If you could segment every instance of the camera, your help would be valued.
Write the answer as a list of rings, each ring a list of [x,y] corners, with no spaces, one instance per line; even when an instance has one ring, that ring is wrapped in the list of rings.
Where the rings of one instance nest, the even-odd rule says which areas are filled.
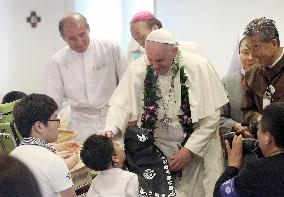
[[[263,155],[259,146],[259,141],[254,138],[242,138],[243,149],[243,153],[244,155],[249,154],[253,154],[257,157],[259,158],[263,157]],[[239,135],[239,134],[235,132],[231,132],[224,135],[224,140],[228,140],[230,145],[231,148],[232,146],[232,142],[235,135]]]

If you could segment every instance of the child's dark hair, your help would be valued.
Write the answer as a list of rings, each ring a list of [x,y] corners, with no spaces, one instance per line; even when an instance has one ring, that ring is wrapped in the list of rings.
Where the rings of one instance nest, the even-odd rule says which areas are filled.
[[[19,91],[12,91],[10,92],[9,92],[5,95],[4,96],[2,100],[2,104],[8,103],[21,99],[25,96],[27,95],[23,92]]]
[[[84,164],[91,169],[95,170],[100,171],[104,170],[108,168],[112,161],[112,156],[115,155],[115,152],[112,140],[111,138],[105,136],[93,134],[94,135],[89,136],[85,142],[84,141],[83,147],[81,151],[80,156]]]

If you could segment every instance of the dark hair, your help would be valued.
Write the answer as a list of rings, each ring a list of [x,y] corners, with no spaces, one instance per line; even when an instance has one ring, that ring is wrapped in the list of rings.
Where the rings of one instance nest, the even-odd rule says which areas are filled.
[[[150,29],[155,25],[157,25],[159,29],[162,28],[162,24],[157,18],[153,18],[145,21],[146,22],[149,29]]]
[[[35,122],[39,121],[47,125],[47,123],[52,114],[58,109],[58,106],[56,102],[50,97],[46,95],[40,94],[31,94],[26,96],[17,103],[14,108],[13,113],[15,123],[20,133],[23,137],[30,137],[31,135],[31,131],[32,127]]]
[[[276,39],[278,43],[278,46],[280,46],[279,34],[277,29],[275,25],[275,21],[271,19],[268,19],[264,17],[260,17],[262,18],[257,18],[252,21],[247,25],[243,34],[246,36],[250,37],[256,35],[254,34],[260,33],[262,40],[267,43],[267,42],[271,42],[274,39]]]
[[[10,92],[9,92],[5,95],[4,96],[2,100],[2,104],[8,103],[21,99],[25,96],[27,95],[23,92],[19,91],[12,91]]]
[[[276,102],[272,103],[263,109],[262,118],[260,122],[262,130],[262,131],[269,132],[270,132],[274,139],[275,143],[276,146],[279,147],[284,148],[284,102]]]
[[[0,187],[1,197],[40,197],[42,196],[40,191],[39,186],[34,176],[30,170],[27,166],[17,159],[11,156],[7,155],[0,155]]]
[[[112,139],[106,136],[98,135],[94,134],[90,136],[89,136],[85,142],[84,141],[83,147],[81,151],[80,156],[84,164],[91,169],[99,171],[107,169],[109,165],[110,165],[112,161],[112,157],[115,153],[114,147],[113,144]]]
[[[62,37],[63,35],[64,29],[64,25],[66,21],[70,20],[83,22],[83,23],[89,30],[89,25],[86,18],[81,14],[79,13],[74,12],[72,13],[66,14],[59,22],[58,29],[59,27],[59,31]]]

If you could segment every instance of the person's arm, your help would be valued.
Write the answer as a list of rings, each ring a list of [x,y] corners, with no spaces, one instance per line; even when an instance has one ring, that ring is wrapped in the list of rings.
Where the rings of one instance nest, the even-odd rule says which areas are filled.
[[[133,74],[131,71],[131,67],[128,67],[128,68],[124,75],[119,84],[112,95],[109,102],[109,107],[108,112],[106,118],[106,124],[105,131],[112,131],[114,135],[118,133],[119,131],[123,132],[127,126],[130,116],[134,115],[132,111],[134,105],[136,105],[135,99],[132,97],[135,97],[135,89],[136,88],[132,87],[134,83]]]
[[[199,126],[191,135],[187,141],[184,147],[191,151],[193,153],[201,157],[204,157],[206,151],[204,149],[214,136],[215,136],[217,127],[220,117],[220,112],[218,109],[215,113],[202,119],[198,122]]]
[[[227,104],[220,108],[221,115],[219,125],[219,131],[223,134],[225,134],[231,132],[233,129],[234,131],[234,126],[237,122],[231,118],[229,107],[230,108],[229,103],[228,102]]]
[[[107,114],[105,131],[110,131],[115,135],[119,132],[124,130],[126,128],[129,118],[130,114],[125,110],[117,106],[110,106]]]
[[[220,177],[217,181],[214,190],[214,197],[217,196],[222,196],[224,187],[230,187],[236,194],[235,187],[235,181],[234,177],[238,174],[240,168],[241,168],[243,160],[243,153],[242,136],[237,136],[235,135],[232,142],[232,148],[231,148],[229,143],[226,139],[225,143],[228,155],[228,166],[225,171]]]
[[[68,142],[57,143],[53,144],[53,146],[56,150],[57,151],[59,152],[64,151],[73,152],[77,153],[77,149],[78,150],[80,149],[82,145],[78,142],[74,141],[66,141]]]
[[[247,163],[242,169],[243,157],[243,153],[242,136],[234,136],[232,144],[232,150],[230,147],[228,141],[226,141],[226,147],[228,154],[228,166],[225,171],[220,177],[216,183],[214,191],[214,197],[223,196],[227,195],[226,191],[231,191],[231,193],[228,192],[228,197],[229,196],[239,195],[241,196],[243,195],[250,196],[250,194],[254,194],[259,190],[258,185],[258,181],[263,178],[260,174],[258,168],[257,160]]]
[[[68,169],[72,169],[79,161],[79,154],[73,153],[74,154],[69,157],[65,159],[64,159],[67,165]]]
[[[51,97],[57,102],[59,109],[61,108],[62,103],[64,99],[64,90],[63,81],[59,70],[59,66],[57,62],[56,61],[52,59],[53,60],[50,60],[46,67],[46,69],[44,75],[43,82],[41,88],[41,93],[45,94]]]
[[[245,88],[244,96],[242,100],[242,106],[241,108],[243,112],[243,119],[246,121],[250,121],[257,120],[258,118],[261,114],[258,112],[256,104],[254,100],[254,95],[250,88],[248,87]]]
[[[71,188],[69,188],[65,190],[60,192],[61,197],[77,197],[76,192],[75,194],[75,190],[72,186]]]
[[[220,116],[220,112],[218,109],[215,113],[199,121],[199,128],[196,129],[191,135],[187,141],[184,147],[177,151],[175,155],[171,157],[171,160],[170,165],[171,171],[176,171],[183,170],[186,165],[191,161],[193,153],[201,157],[204,157],[206,151],[204,149],[206,146],[211,140],[216,133],[217,126]]]
[[[225,182],[231,179],[237,175],[239,171],[236,167],[230,166],[229,165],[217,181],[215,185],[213,196],[216,197],[220,197],[222,196],[220,190],[221,185]],[[231,181],[227,183],[229,184],[233,183],[231,182]]]

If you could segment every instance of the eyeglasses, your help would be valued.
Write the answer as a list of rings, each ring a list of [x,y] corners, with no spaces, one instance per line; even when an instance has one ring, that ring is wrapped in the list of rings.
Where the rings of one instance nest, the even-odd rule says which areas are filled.
[[[57,122],[57,126],[60,126],[60,119],[56,118],[58,119],[48,119],[48,121],[56,121]]]

